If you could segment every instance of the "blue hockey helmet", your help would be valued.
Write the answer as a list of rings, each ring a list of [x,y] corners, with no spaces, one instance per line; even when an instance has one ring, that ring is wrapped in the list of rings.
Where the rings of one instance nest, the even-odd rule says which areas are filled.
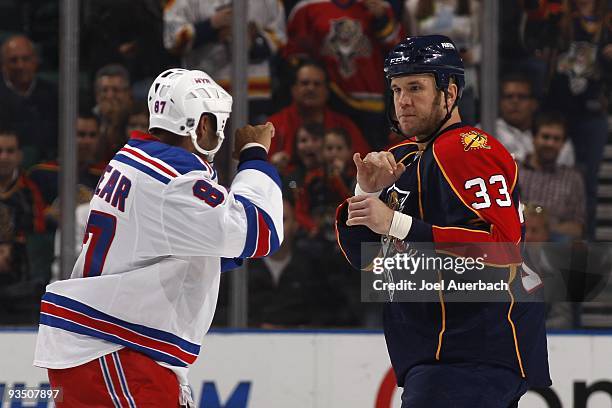
[[[384,69],[385,75],[388,81],[395,77],[413,74],[430,73],[434,75],[437,88],[442,91],[446,91],[450,83],[450,79],[454,77],[458,90],[458,100],[465,86],[464,71],[464,64],[456,47],[450,38],[442,35],[428,35],[426,36],[416,36],[407,38],[398,44],[390,51],[385,60]]]

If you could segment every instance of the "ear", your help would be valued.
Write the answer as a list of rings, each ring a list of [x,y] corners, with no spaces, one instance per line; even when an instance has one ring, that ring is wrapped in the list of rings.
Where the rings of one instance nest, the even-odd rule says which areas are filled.
[[[447,95],[447,103],[449,107],[453,105],[457,99],[458,97],[458,88],[456,84],[455,83],[451,83],[448,87],[446,95]]]
[[[205,135],[209,127],[213,126],[212,125],[211,119],[209,115],[203,114],[202,114],[199,121],[198,125],[196,129],[196,133],[198,136]]]

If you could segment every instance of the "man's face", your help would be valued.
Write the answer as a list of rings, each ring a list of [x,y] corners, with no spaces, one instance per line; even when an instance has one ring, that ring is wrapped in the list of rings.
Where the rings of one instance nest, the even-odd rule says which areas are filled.
[[[534,113],[537,107],[536,99],[532,98],[530,84],[522,82],[507,82],[502,87],[502,91],[500,97],[500,109],[501,117],[509,124],[522,130],[528,129],[531,125]]]
[[[77,146],[78,152],[77,152],[79,161],[83,163],[91,163],[95,161],[96,155],[99,145],[99,129],[97,121],[91,118],[77,118]]]
[[[296,82],[292,88],[292,96],[295,103],[301,108],[314,109],[323,109],[327,102],[328,92],[325,80],[325,73],[321,71],[318,67],[312,66],[305,66],[300,68],[296,75]]]
[[[542,125],[534,136],[533,140],[534,146],[534,151],[540,163],[547,165],[553,165],[556,161],[565,142],[565,134],[563,126],[559,124],[551,124],[547,125]]]
[[[296,153],[306,169],[312,169],[317,167],[320,163],[320,157],[322,145],[322,139],[311,134],[305,128],[300,128],[297,133],[296,138]]]
[[[10,134],[0,134],[0,177],[4,178],[12,176],[15,170],[17,169],[21,162],[21,152],[18,146],[18,141],[16,135]]]
[[[131,95],[129,86],[121,76],[103,76],[98,79],[96,86],[96,101],[102,108],[104,110],[106,105],[118,106],[124,109],[130,104],[131,99]]]
[[[436,89],[434,75],[426,74],[417,74],[393,78],[391,81],[391,88],[396,116],[402,131],[405,135],[418,138],[427,136],[436,130],[446,113],[441,92]]]
[[[14,85],[19,88],[27,89],[33,82],[38,67],[37,58],[32,45],[30,41],[22,37],[16,37],[5,43],[2,49],[2,65],[3,75]]]

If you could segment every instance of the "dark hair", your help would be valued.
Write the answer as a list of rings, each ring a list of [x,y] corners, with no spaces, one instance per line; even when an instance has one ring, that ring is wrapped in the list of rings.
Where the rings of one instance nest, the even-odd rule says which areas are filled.
[[[99,117],[94,113],[92,107],[89,105],[83,105],[79,107],[79,110],[77,118],[80,119],[91,120],[95,120],[98,124],[99,126],[100,121]]]
[[[298,133],[301,128],[305,130],[310,134],[315,137],[321,139],[324,137],[325,133],[325,128],[323,124],[316,122],[309,122],[303,124],[298,128],[296,132],[296,136],[297,136],[297,131]],[[297,137],[296,137],[296,141],[297,141]]]
[[[127,86],[130,87],[130,76],[129,72],[123,65],[119,64],[108,64],[98,69],[95,75],[94,85],[96,88],[98,82],[101,77],[106,76],[120,77],[124,79]]]
[[[0,137],[13,137],[15,138],[17,143],[17,147],[20,148],[20,140],[19,135],[15,128],[9,125],[5,125],[1,127],[0,128]]]
[[[340,136],[344,141],[349,149],[352,149],[352,140],[349,134],[346,129],[337,127],[335,128],[331,128],[327,130],[326,129],[325,135],[332,134]]]
[[[329,81],[329,77],[325,65],[321,62],[317,60],[313,59],[301,59],[293,71],[292,76],[292,80],[291,84],[294,85],[297,83],[298,72],[305,67],[314,67],[320,70],[324,73],[325,83],[327,87]]]
[[[323,139],[325,134],[325,129],[322,123],[314,122],[308,122],[301,125],[296,131],[294,136],[293,145],[293,152],[290,161],[293,164],[299,164],[300,162],[297,154],[298,134],[301,129],[303,129],[307,132],[314,137],[318,139]]]
[[[567,123],[564,117],[560,112],[554,111],[545,111],[539,113],[536,117],[533,123],[532,129],[532,133],[534,137],[536,136],[542,126],[553,125],[557,125],[563,128],[564,137],[567,138]]]
[[[521,72],[511,72],[504,74],[500,80],[499,84],[499,88],[500,96],[503,92],[504,86],[508,83],[515,82],[527,84],[529,88],[530,97],[534,98],[534,87],[531,79],[525,73]]]

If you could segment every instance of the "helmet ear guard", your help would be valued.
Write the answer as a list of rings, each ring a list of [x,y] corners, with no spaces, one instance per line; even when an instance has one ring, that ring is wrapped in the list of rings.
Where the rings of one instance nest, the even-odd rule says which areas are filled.
[[[196,151],[207,156],[212,161],[215,153],[219,150],[224,139],[224,128],[231,113],[232,97],[207,74],[203,71],[179,69],[169,69],[158,76],[153,83],[148,93],[148,103],[150,116],[149,125],[149,130],[156,128],[163,129],[178,135],[190,137]],[[201,116],[206,113],[212,115],[216,122],[217,145],[211,150],[204,149],[197,143],[197,129]]]

